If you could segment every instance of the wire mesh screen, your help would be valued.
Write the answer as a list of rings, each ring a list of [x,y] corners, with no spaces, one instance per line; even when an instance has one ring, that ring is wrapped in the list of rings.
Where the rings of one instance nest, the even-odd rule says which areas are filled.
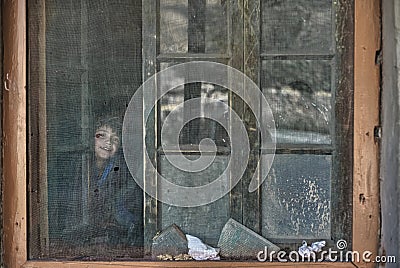
[[[32,1],[29,10],[30,16],[38,19],[30,21],[30,27],[38,36],[35,43],[31,43],[31,70],[30,75],[32,82],[40,75],[41,83],[31,84],[32,90],[39,92],[38,100],[31,103],[31,124],[37,128],[32,130],[32,143],[36,144],[41,154],[42,162],[31,166],[33,184],[37,184],[43,198],[39,200],[32,197],[31,202],[40,202],[36,209],[32,204],[31,219],[31,230],[38,236],[30,240],[30,253],[33,258],[44,256],[64,258],[92,258],[141,257],[143,244],[143,192],[135,182],[126,166],[121,149],[121,134],[123,115],[132,95],[141,84],[142,69],[141,52],[141,1],[59,1]],[[35,65],[41,64],[42,73],[37,73]]]
[[[169,252],[187,254],[189,239],[184,234],[195,235],[206,244],[207,252],[221,253],[214,258],[243,260],[256,257],[251,247],[264,243],[295,249],[305,239],[330,239],[335,228],[332,221],[341,222],[336,209],[330,207],[343,197],[334,190],[347,178],[333,168],[340,167],[343,133],[337,133],[341,113],[335,101],[345,102],[337,89],[340,72],[335,36],[340,37],[342,33],[335,32],[337,1],[275,0],[145,0],[86,0],[76,1],[54,0],[29,0],[29,189],[29,255],[30,259],[117,260],[128,259],[169,258]],[[218,75],[228,77],[226,85],[203,80],[190,81],[190,72],[162,72],[192,61],[206,61],[234,67],[249,76],[259,86],[254,97],[248,84],[236,92],[227,87],[235,82],[242,85],[235,69],[214,70]],[[169,192],[163,192],[161,179],[164,175],[170,183],[188,188],[208,185],[221,178],[224,184],[213,189],[225,193],[220,198],[193,206],[181,206],[160,201]],[[276,137],[275,163],[270,163],[271,148],[262,139],[266,108],[274,115],[274,130],[267,138]],[[234,181],[235,169],[225,171],[236,158],[233,152],[238,147],[244,163],[241,181]],[[131,140],[141,148],[127,148],[122,145],[126,124],[122,122],[130,115],[133,119]],[[196,173],[190,169],[203,153],[208,156],[214,154],[212,162]],[[260,180],[265,174],[265,182],[255,191],[249,191],[251,182]],[[232,135],[243,130],[248,140],[242,143]],[[137,95],[137,114],[130,114],[133,95]],[[133,169],[129,157],[144,161]],[[157,71],[156,79],[144,87],[143,83]],[[186,169],[170,160],[176,159],[191,166]],[[252,101],[245,103],[241,96],[252,96]],[[136,168],[142,183],[133,178]],[[234,122],[226,128],[222,122]],[[205,75],[211,71],[203,69],[200,73]],[[197,198],[186,196],[187,202]],[[161,90],[171,88],[165,95]],[[237,246],[237,252],[230,251]]]

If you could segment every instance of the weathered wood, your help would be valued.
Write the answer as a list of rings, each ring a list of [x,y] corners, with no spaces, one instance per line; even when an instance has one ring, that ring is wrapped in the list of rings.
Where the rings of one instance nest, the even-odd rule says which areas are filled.
[[[3,101],[2,105],[3,111],[3,198],[4,242],[4,261],[6,267],[19,267],[25,263],[28,255],[27,248],[27,201],[26,197],[27,181],[27,171],[26,124],[26,58],[27,54],[26,43],[26,1],[22,0],[16,1],[7,1],[2,4],[3,23],[2,26],[3,32],[4,52],[3,63],[5,84],[2,83],[3,97]]]
[[[120,262],[116,263],[106,262],[66,262],[68,261],[60,262],[35,262],[28,262],[22,267],[27,268],[51,268],[58,267],[81,268],[108,268],[112,267],[115,268],[138,267],[211,267],[243,267],[247,268],[258,267],[293,267],[302,267],[339,268],[352,268],[357,267],[350,263],[322,263],[318,262],[304,263],[281,263],[275,262],[271,263],[257,262],[235,262],[213,261],[177,261],[151,262],[145,261],[134,264],[130,262]]]
[[[336,46],[337,59],[335,72],[337,73],[334,83],[336,90],[335,89],[334,119],[335,124],[333,142],[335,149],[333,153],[333,176],[331,196],[331,201],[332,215],[331,219],[332,239],[336,241],[343,239],[348,242],[348,248],[351,249],[352,215],[352,192],[353,170],[353,116],[354,106],[353,61],[354,35],[353,31],[354,21],[354,7],[352,1],[338,1],[335,6],[336,22],[336,31],[337,33],[335,42]]]
[[[230,27],[229,38],[229,47],[231,58],[228,63],[228,65],[238,70],[243,72],[244,64],[243,43],[244,37],[243,20],[244,16],[243,11],[243,0],[234,0],[229,2],[228,10]],[[230,217],[240,222],[243,222],[243,180],[239,180],[235,187],[230,186],[232,189],[229,194],[230,196]],[[243,117],[244,104],[242,99],[237,94],[230,93],[230,97],[229,104],[239,117]],[[238,90],[243,94],[244,88]],[[233,134],[230,128],[229,137]]]
[[[288,54],[276,53],[261,53],[260,57],[261,57],[262,60],[331,60],[334,58],[334,54],[318,53],[307,54],[305,53]]]
[[[159,26],[158,1],[152,1],[142,0],[142,29],[143,35],[142,39],[143,47],[143,65],[142,69],[143,81],[145,81],[157,72],[157,55],[159,46],[158,29]],[[144,190],[151,189],[157,192],[157,174],[153,168],[157,162],[157,128],[155,117],[157,114],[157,105],[154,113],[151,113],[148,122],[143,122],[143,130],[146,131],[146,144],[143,144],[143,149],[147,150],[150,160],[143,163],[143,170]],[[157,199],[146,194],[144,194],[144,256],[151,256],[151,249],[152,239],[158,230],[158,204]],[[144,100],[143,113],[152,108],[154,102],[157,97],[155,89],[157,85],[153,84],[147,88],[143,88],[143,98]],[[148,127],[146,130],[146,123]]]
[[[181,61],[185,62],[188,60],[194,60],[192,61],[199,60],[210,60],[214,61],[217,59],[226,59],[224,60],[230,59],[229,55],[227,54],[223,54],[203,53],[189,53],[185,54],[175,53],[169,53],[167,54],[160,54],[157,56],[157,60],[161,62],[172,62]]]
[[[354,47],[355,51],[354,58],[354,154],[353,209],[353,250],[357,250],[360,252],[367,250],[372,252],[374,256],[378,254],[379,228],[380,214],[379,207],[379,143],[374,136],[374,128],[380,124],[379,116],[380,110],[379,104],[380,96],[380,65],[375,63],[376,53],[381,49],[381,35],[380,31],[381,27],[380,14],[381,1],[373,0],[366,1],[355,1],[355,42]],[[360,263],[364,267],[375,267],[374,263],[366,264]],[[350,64],[347,68],[351,68]]]
[[[242,182],[243,206],[243,219],[242,223],[247,227],[256,232],[261,232],[261,187],[250,193],[248,189],[254,174],[260,179],[260,169],[257,169],[257,165],[265,165],[260,162],[260,148],[259,131],[256,131],[257,126],[263,126],[261,122],[256,122],[256,117],[261,118],[261,111],[252,110],[248,105],[244,104],[242,117],[245,124],[248,135],[251,153],[250,151],[247,168],[243,176]],[[243,7],[243,13],[244,37],[243,50],[244,58],[243,65],[244,74],[250,78],[255,83],[259,85],[260,73],[260,41],[260,9],[261,1],[245,0]],[[244,95],[248,95],[245,87]],[[253,113],[259,113],[254,115]]]
[[[119,262],[117,263],[103,262],[44,262],[32,261],[25,264],[22,268],[52,268],[57,267],[64,268],[108,268],[112,267],[115,268],[138,267],[209,267],[243,267],[247,268],[258,267],[274,267],[278,268],[299,267],[307,267],[330,268],[352,268],[357,267],[350,263],[281,263],[271,262],[273,263],[255,262],[235,262],[213,261],[176,261],[172,262],[168,261],[160,262],[147,262],[145,261],[134,264],[131,262]]]

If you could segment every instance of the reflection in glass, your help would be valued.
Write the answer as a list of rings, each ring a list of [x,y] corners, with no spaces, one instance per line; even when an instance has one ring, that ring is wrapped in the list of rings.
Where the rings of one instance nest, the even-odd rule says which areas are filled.
[[[182,109],[178,110],[177,115],[177,120],[171,121],[172,125],[168,123],[168,128],[175,130],[182,125],[186,115],[190,112],[183,102],[193,98],[201,98],[198,103],[199,117],[191,121],[184,126],[181,131],[179,140],[181,145],[198,145],[202,139],[209,138],[213,140],[217,146],[229,146],[229,136],[227,130],[214,120],[204,118],[204,110],[211,105],[207,105],[207,99],[215,100],[228,105],[229,91],[228,89],[215,85],[206,83],[195,83],[175,87],[161,98],[159,102],[160,108],[160,130],[163,126],[167,116],[175,109],[179,108],[179,105],[183,104]],[[163,77],[162,72],[159,81],[161,87],[171,88],[175,85],[184,83],[184,78],[178,75],[171,77]],[[166,135],[161,142],[163,146],[176,145],[177,139],[172,135]],[[229,116],[228,107],[224,108],[226,111],[221,111],[222,105],[218,105],[216,115],[228,120]],[[161,66],[162,69],[168,67],[168,64],[162,63]]]
[[[188,27],[188,18],[187,1],[173,0],[167,0],[163,1],[160,1],[160,13],[161,17],[160,28],[160,47],[161,53],[187,53],[188,37],[187,33]]]
[[[288,0],[263,0],[261,4],[262,6],[261,16],[262,22],[262,36],[261,49],[263,53],[276,54],[298,54],[321,53],[329,53],[332,48],[332,5],[331,1],[319,1],[299,0],[295,2]]]
[[[331,139],[332,109],[331,100],[332,96],[331,91],[331,70],[330,61],[318,60],[266,60],[262,62],[262,79],[261,83],[263,92],[273,112],[276,125],[277,135],[277,143],[312,144],[331,144]]]
[[[227,1],[219,0],[199,0],[193,1],[183,0],[162,0],[160,3],[160,52],[164,54],[167,53],[225,53],[227,48],[227,6]]]

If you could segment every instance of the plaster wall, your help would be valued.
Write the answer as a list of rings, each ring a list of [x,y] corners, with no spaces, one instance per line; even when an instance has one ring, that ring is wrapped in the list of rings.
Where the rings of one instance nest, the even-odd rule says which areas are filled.
[[[399,109],[400,101],[399,97],[400,79],[400,2],[396,0],[384,0],[382,3],[382,29],[383,51],[382,80],[381,111],[382,132],[381,155],[380,189],[381,201],[381,238],[380,255],[395,256],[398,264],[400,261],[400,250],[399,246],[400,238],[400,231],[399,227],[400,219],[400,179],[399,174],[400,166],[399,162],[400,148],[399,131],[400,121]],[[386,263],[384,267],[397,267],[397,263]]]

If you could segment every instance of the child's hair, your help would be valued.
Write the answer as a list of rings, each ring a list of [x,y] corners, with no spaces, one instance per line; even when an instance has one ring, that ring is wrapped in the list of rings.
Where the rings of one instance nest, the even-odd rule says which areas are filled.
[[[118,136],[121,136],[121,131],[122,127],[121,122],[119,117],[115,117],[105,116],[98,119],[95,126],[95,131],[104,126],[110,127]]]

